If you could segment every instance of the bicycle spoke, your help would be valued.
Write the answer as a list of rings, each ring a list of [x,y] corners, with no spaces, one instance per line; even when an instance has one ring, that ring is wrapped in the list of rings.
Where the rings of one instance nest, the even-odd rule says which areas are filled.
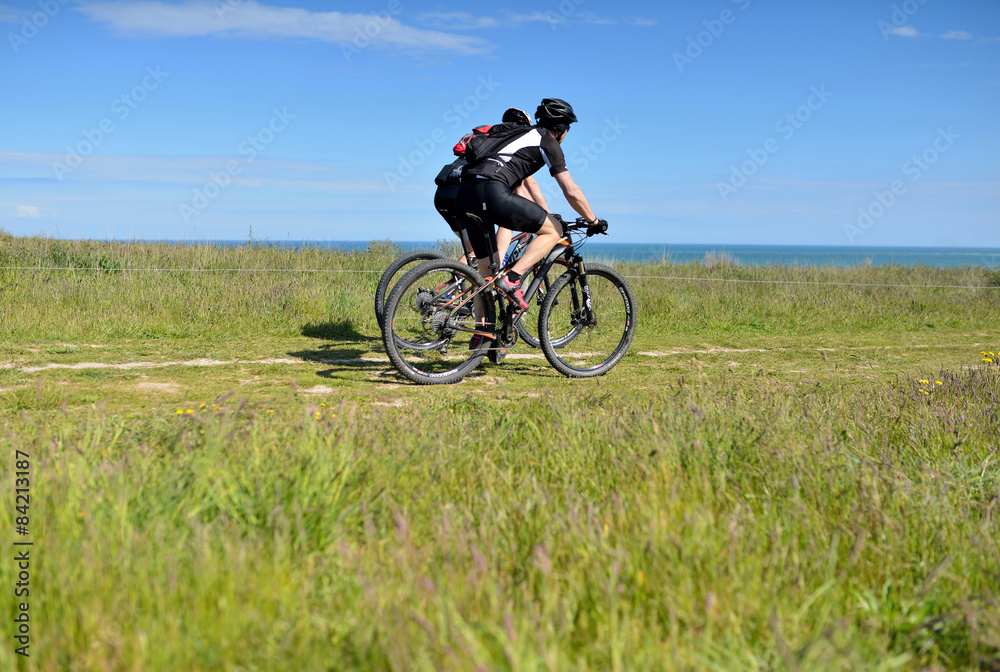
[[[420,383],[454,382],[473,369],[482,358],[490,341],[482,334],[493,334],[493,327],[485,321],[477,321],[472,307],[477,300],[470,298],[480,282],[472,269],[452,261],[434,261],[425,263],[407,274],[393,290],[387,303],[384,340],[389,357],[403,374]]]
[[[541,306],[547,293],[551,290],[551,283],[565,271],[566,267],[565,262],[558,262],[549,271],[547,276],[539,286],[534,296],[528,301],[530,305],[529,309],[523,312],[518,319],[516,326],[519,335],[522,340],[533,348],[540,348],[540,342],[538,336],[538,318]],[[571,340],[575,334],[570,332],[561,339],[555,339],[558,343],[557,347],[561,347]],[[527,282],[529,284],[534,281],[538,267],[536,267],[526,280],[521,283]]]
[[[420,264],[430,260],[446,258],[443,254],[428,250],[419,250],[401,256],[392,262],[380,278],[375,295],[375,313],[380,328],[382,328],[385,305],[393,284],[400,279],[410,270]]]
[[[587,269],[587,282],[590,291],[591,311],[584,304],[585,297],[580,279],[565,275],[554,284],[542,310],[540,325],[544,327],[542,347],[551,364],[566,375],[586,377],[606,373],[621,359],[631,342],[635,329],[635,304],[627,283],[610,268],[594,264]]]

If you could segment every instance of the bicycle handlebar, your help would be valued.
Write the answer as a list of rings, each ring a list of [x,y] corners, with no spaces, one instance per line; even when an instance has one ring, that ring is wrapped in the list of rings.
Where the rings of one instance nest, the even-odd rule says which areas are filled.
[[[598,220],[598,224],[592,224],[582,217],[578,217],[574,222],[565,222],[562,218],[557,216],[566,232],[585,230],[588,237],[600,234],[607,235],[608,223],[604,220]]]

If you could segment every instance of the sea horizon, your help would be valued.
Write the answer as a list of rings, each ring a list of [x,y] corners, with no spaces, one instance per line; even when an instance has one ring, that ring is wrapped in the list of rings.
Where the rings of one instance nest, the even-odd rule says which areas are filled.
[[[659,262],[676,264],[698,262],[709,264],[727,263],[746,266],[843,267],[899,265],[904,266],[925,266],[939,268],[972,267],[1000,269],[1000,248],[957,246],[881,246],[778,244],[681,243],[649,243],[605,242],[590,238],[581,249],[585,258],[616,262]],[[280,247],[285,249],[310,248],[350,251],[362,251],[374,244],[387,243],[397,245],[403,253],[421,249],[441,250],[442,243],[458,245],[458,239],[442,238],[436,241],[378,239],[368,240],[314,240],[228,239],[224,240],[128,239],[64,239],[97,242],[187,245],[214,245],[224,247],[234,247],[243,245]]]
[[[850,267],[869,265],[879,266],[890,265],[948,268],[970,266],[1000,269],[1000,248],[948,246],[892,246],[737,244],[645,243],[605,242],[590,240],[581,248],[585,258],[622,262],[723,263],[751,266],[778,265],[802,267],[817,266]],[[141,240],[115,242],[158,242],[187,245],[215,245],[230,247],[250,244],[256,246],[274,246],[293,249],[302,247],[354,251],[364,250],[374,243],[387,242],[398,245],[403,252],[425,249],[440,249],[439,241],[365,240],[284,241],[248,239],[244,240]],[[441,238],[449,243],[451,239]]]

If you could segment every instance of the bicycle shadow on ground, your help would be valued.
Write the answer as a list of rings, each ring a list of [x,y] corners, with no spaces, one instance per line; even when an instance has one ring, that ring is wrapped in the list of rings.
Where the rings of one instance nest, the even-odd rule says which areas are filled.
[[[366,378],[371,382],[398,382],[395,372],[384,353],[381,336],[369,336],[358,331],[351,320],[342,320],[313,324],[307,324],[301,330],[302,336],[331,342],[319,344],[315,349],[300,350],[286,353],[291,357],[318,364],[334,366],[317,371],[316,375],[323,378],[348,380],[359,382],[358,374],[367,372]]]
[[[381,353],[374,353],[370,350],[353,347],[345,347],[336,344],[322,345],[317,349],[292,351],[287,353],[288,357],[293,357],[308,363],[335,367],[316,372],[318,376],[328,378],[336,378],[338,373],[356,373],[370,372],[374,375],[392,367],[386,358],[383,362]],[[355,380],[356,376],[349,376]]]
[[[372,342],[381,342],[381,337],[364,334],[358,331],[351,320],[342,320],[338,321],[331,321],[315,324],[307,324],[301,328],[301,334],[306,337],[330,341],[344,341],[353,343]]]

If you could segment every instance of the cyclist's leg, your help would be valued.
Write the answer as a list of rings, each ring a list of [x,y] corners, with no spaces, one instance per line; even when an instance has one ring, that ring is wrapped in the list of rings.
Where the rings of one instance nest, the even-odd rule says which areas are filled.
[[[459,190],[457,201],[459,220],[464,229],[484,277],[491,276],[490,260],[496,258],[496,237],[490,234],[493,224],[485,220],[487,211],[484,205],[484,191],[489,180],[464,180]],[[478,323],[485,324],[485,314],[477,298],[474,308]]]
[[[535,237],[528,245],[519,259],[511,270],[521,275],[527,273],[533,266],[544,258],[558,242],[563,234],[561,225],[555,218],[550,215],[545,218],[543,223],[536,233]]]
[[[536,234],[512,270],[521,275],[525,273],[544,257],[557,243],[562,234],[561,226],[558,221],[537,204],[514,193],[502,183],[493,181],[485,186],[485,203],[489,211],[499,225],[515,230]]]
[[[461,242],[464,255],[458,260],[462,263],[472,265],[476,257],[468,232],[464,227],[460,227],[456,232],[458,235]]]
[[[472,257],[462,221],[460,220],[457,203],[459,185],[452,186],[439,186],[435,192],[434,201],[435,208],[448,224],[451,229],[460,239],[465,254],[459,261],[467,264]]]
[[[512,230],[504,227],[498,227],[496,234],[497,244],[497,261],[498,269],[501,265],[507,253],[513,234]]]

